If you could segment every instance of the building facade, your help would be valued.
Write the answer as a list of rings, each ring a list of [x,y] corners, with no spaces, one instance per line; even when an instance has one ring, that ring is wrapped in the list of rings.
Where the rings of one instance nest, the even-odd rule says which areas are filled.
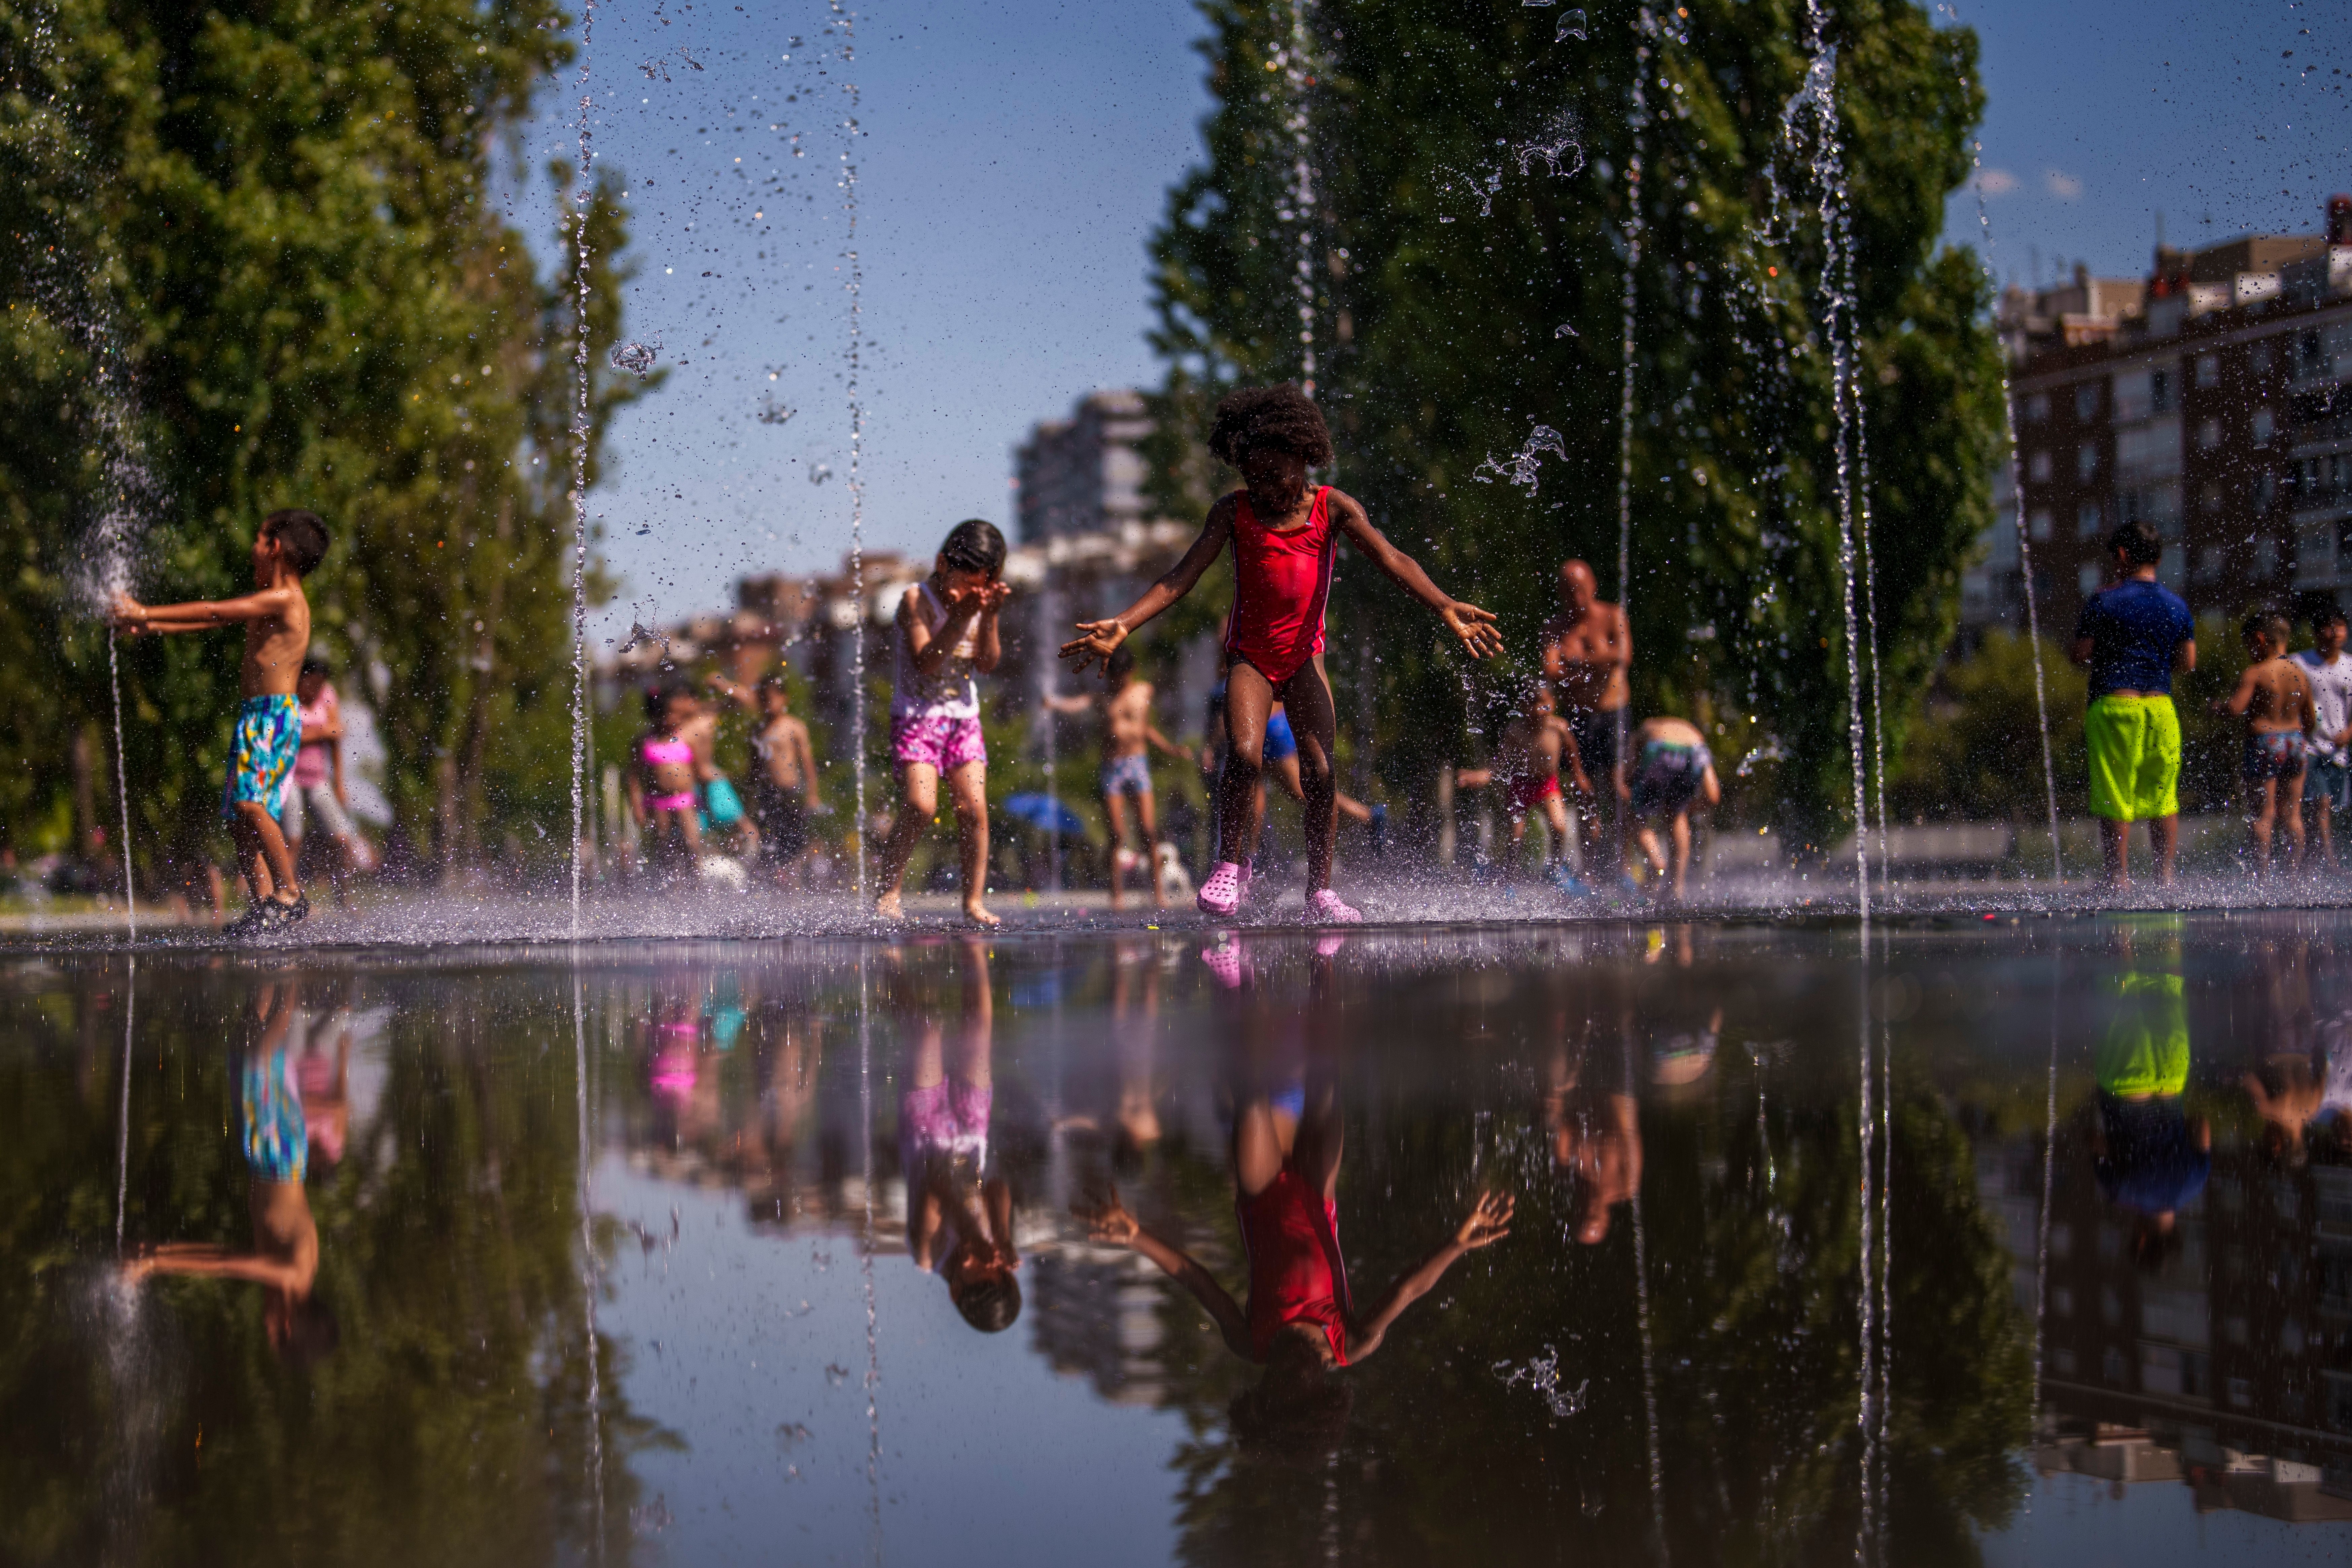
[[[1016,538],[1024,545],[1079,533],[1116,531],[1126,524],[1145,522],[1152,510],[1144,489],[1149,470],[1139,446],[1154,428],[1141,394],[1124,389],[1094,392],[1080,399],[1067,419],[1039,421],[1015,452]]]
[[[2307,612],[2315,595],[2336,599],[2352,584],[2352,393],[2342,390],[2352,378],[2352,197],[2332,200],[2325,236],[2247,237],[2193,254],[2161,248],[2144,285],[2078,275],[2065,289],[2006,294],[2000,325],[2011,359],[2017,450],[2014,486],[2006,471],[1996,478],[1997,519],[1964,585],[1964,624],[2024,626],[2024,555],[2031,553],[2037,610],[2044,635],[2064,638],[2082,603],[2110,574],[2104,540],[2121,521],[2147,521],[2166,542],[2159,575],[2200,614],[2264,607]],[[2027,548],[2016,537],[2021,511]]]

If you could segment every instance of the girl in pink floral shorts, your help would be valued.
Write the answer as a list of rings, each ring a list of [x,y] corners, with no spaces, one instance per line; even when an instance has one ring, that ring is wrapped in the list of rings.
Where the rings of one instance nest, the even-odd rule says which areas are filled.
[[[983,520],[958,523],[945,540],[929,577],[908,590],[896,616],[891,754],[901,785],[902,803],[880,852],[877,915],[889,921],[901,918],[901,885],[913,848],[937,813],[940,779],[945,774],[958,822],[966,917],[984,926],[1000,922],[983,905],[988,847],[985,784],[986,757],[974,674],[993,672],[1002,655],[998,615],[1011,590],[999,577],[1007,552],[1002,532]]]

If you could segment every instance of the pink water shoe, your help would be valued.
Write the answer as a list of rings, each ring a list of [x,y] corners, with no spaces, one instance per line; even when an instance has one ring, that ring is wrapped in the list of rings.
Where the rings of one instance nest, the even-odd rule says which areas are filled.
[[[1310,921],[1328,924],[1354,924],[1363,922],[1361,911],[1343,902],[1332,889],[1326,888],[1315,891],[1308,900],[1307,917]]]
[[[1239,909],[1246,894],[1249,874],[1246,868],[1237,862],[1225,861],[1219,863],[1199,890],[1196,901],[1201,911],[1216,916],[1231,916]]]

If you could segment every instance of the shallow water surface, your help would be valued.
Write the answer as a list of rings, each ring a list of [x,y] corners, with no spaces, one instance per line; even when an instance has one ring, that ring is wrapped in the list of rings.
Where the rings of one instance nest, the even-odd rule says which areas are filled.
[[[0,1274],[0,1557],[9,1561],[1229,1563],[2344,1561],[2352,1545],[2351,919],[2284,914],[1916,921],[1859,936],[1851,922],[938,939],[268,955],[23,952],[0,962],[0,1208],[13,1267]]]

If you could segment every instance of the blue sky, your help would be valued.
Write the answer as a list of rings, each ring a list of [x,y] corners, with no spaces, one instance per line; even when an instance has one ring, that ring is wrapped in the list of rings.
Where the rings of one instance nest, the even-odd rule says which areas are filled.
[[[614,476],[595,495],[624,597],[595,623],[599,637],[729,603],[732,579],[748,570],[814,570],[837,562],[850,535],[840,155],[848,145],[845,79],[858,83],[859,249],[864,273],[866,535],[872,546],[927,552],[950,524],[971,514],[1009,523],[1011,452],[1033,421],[1059,415],[1089,388],[1150,382],[1146,243],[1170,184],[1196,158],[1204,94],[1196,13],[1176,0],[1103,0],[1086,5],[962,0],[876,5],[857,22],[856,62],[845,70],[816,0],[607,0],[596,9],[590,73],[599,159],[625,172],[635,215],[630,335],[659,348],[670,381],[618,423]],[[2226,8],[2115,0],[1979,0],[1937,11],[1979,30],[1990,102],[1982,137],[1996,268],[2006,280],[2084,260],[2104,275],[2143,273],[2160,209],[2172,243],[2200,246],[2246,231],[2311,232],[2329,191],[2352,188],[2352,122],[2342,13],[2276,2]],[[568,79],[529,139],[535,161],[560,150],[578,93]],[[1964,189],[1949,207],[1948,234],[1975,243],[1975,197]],[[518,196],[517,221],[543,235],[552,221],[541,192]],[[780,426],[756,416],[769,401],[795,411]]]

